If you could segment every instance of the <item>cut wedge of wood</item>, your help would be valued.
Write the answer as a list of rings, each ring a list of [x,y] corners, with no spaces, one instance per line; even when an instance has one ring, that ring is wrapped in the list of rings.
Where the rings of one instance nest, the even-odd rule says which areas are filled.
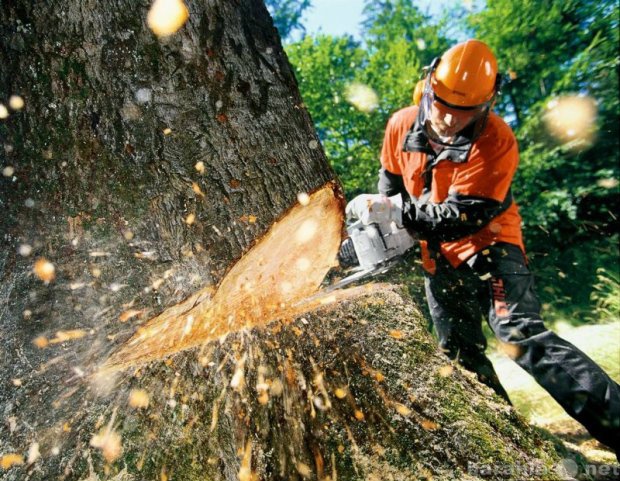
[[[232,332],[265,324],[277,319],[293,318],[304,312],[348,296],[345,291],[321,295],[316,292],[330,268],[334,266],[341,239],[343,221],[342,204],[331,183],[314,193],[302,204],[298,203],[283,216],[231,269],[214,292],[209,286],[184,301],[169,308],[140,327],[133,337],[106,361],[102,367],[102,371],[111,371],[146,363],[202,344]]]

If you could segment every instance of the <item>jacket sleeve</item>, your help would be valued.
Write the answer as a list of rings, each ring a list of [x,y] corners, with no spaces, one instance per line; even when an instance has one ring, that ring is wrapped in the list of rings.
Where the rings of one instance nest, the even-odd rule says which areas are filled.
[[[403,222],[406,227],[416,232],[423,238],[444,241],[455,240],[473,234],[489,223],[492,219],[509,207],[512,202],[512,197],[509,193],[504,201],[500,202],[493,199],[462,195],[458,194],[451,194],[443,203],[433,203],[426,200],[424,196],[419,199],[412,198],[408,196],[404,198],[403,207]]]
[[[382,167],[379,171],[378,191],[382,194],[389,197],[396,195],[400,193],[406,193],[403,179],[401,175],[396,175]]]
[[[401,193],[406,193],[399,160],[401,145],[401,133],[398,128],[398,124],[396,114],[389,119],[385,130],[380,159],[381,165],[379,172],[378,192],[389,197]]]
[[[405,198],[403,206],[403,221],[406,226],[416,231],[423,237],[445,241],[458,239],[477,232],[512,204],[510,188],[518,162],[518,152],[516,140],[509,127],[500,120],[501,124],[488,132],[475,143],[466,164],[459,168],[450,185],[448,197],[441,203],[430,202],[430,196],[423,196],[418,199],[412,198]]]

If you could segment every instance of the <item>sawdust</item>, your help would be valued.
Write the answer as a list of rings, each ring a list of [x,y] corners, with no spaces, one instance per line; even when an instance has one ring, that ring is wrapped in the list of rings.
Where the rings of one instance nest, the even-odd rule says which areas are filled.
[[[309,196],[308,202],[296,205],[278,222],[235,264],[222,281],[215,293],[208,287],[146,322],[124,346],[103,364],[102,371],[112,371],[149,362],[211,341],[231,332],[266,324],[277,319],[292,319],[304,312],[349,296],[348,291],[326,294],[317,291],[328,271],[333,267],[340,244],[343,220],[341,203],[335,194],[332,186],[328,185]]]

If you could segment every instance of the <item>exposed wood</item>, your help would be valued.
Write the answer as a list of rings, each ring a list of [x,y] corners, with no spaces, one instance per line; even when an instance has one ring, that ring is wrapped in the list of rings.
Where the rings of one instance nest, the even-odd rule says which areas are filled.
[[[327,273],[334,265],[341,240],[343,217],[341,201],[334,192],[334,186],[330,184],[309,196],[304,205],[297,204],[262,237],[255,246],[234,265],[213,294],[211,288],[203,289],[177,305],[170,307],[156,317],[147,321],[127,343],[104,364],[102,371],[108,371],[148,362],[197,346],[239,330],[265,324],[278,319],[293,318],[310,309],[307,299],[316,292]]]

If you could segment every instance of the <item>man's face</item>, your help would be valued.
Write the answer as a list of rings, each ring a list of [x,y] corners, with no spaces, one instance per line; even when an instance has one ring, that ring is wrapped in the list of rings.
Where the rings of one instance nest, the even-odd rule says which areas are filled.
[[[437,135],[443,138],[449,138],[453,137],[475,120],[484,112],[486,105],[484,105],[465,110],[451,108],[435,99],[431,102],[430,119],[431,127]]]

